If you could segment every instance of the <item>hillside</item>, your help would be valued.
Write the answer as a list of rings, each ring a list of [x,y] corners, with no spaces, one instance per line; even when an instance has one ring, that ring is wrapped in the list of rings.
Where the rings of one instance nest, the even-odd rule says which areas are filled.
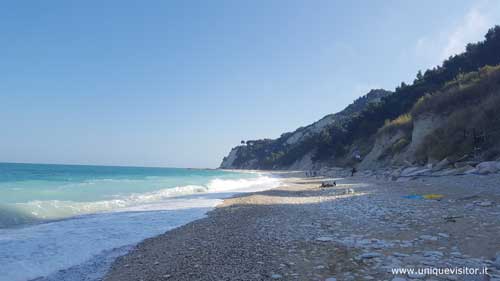
[[[347,124],[370,105],[374,105],[380,102],[383,98],[393,93],[382,89],[371,90],[371,91],[365,95],[357,99],[343,110],[337,113],[328,115],[317,121],[307,126],[299,128],[293,132],[288,132],[283,134],[277,139],[249,140],[244,144],[233,148],[229,155],[222,160],[221,168],[252,169],[283,169],[294,168],[298,169],[311,168],[314,156],[319,146],[318,142],[344,133]]]
[[[485,66],[478,71],[460,75],[435,92],[426,94],[415,103],[409,112],[385,124],[377,133],[375,143],[369,154],[365,156],[360,164],[361,168],[369,169],[392,166],[435,164],[443,160],[452,163],[459,161],[465,164],[471,164],[486,160],[496,160],[500,155],[500,116],[498,112],[500,108],[500,65],[495,66]]]
[[[383,90],[373,90],[365,96],[359,99],[339,113],[329,115],[310,125],[282,135],[276,140],[269,139],[249,141],[232,149],[229,155],[222,161],[221,168],[252,169],[315,169],[327,166],[358,166],[362,168],[371,168],[389,165],[423,164],[440,160],[448,156],[465,157],[473,154],[475,158],[488,159],[496,156],[494,145],[497,140],[497,134],[490,134],[487,141],[478,142],[479,131],[485,132],[486,125],[496,127],[496,119],[484,112],[494,112],[500,108],[498,96],[498,68],[493,66],[500,64],[500,25],[488,30],[484,41],[467,45],[465,52],[449,58],[440,65],[424,72],[418,71],[415,80],[409,85],[402,83],[396,88],[394,93]],[[474,143],[458,141],[457,133],[473,135]],[[488,148],[480,147],[489,143]]]

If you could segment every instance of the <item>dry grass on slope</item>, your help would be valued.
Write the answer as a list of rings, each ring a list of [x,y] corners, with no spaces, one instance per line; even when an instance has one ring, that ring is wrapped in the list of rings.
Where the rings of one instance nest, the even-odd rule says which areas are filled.
[[[497,158],[500,154],[500,116],[499,112],[500,108],[500,66],[492,67],[486,66],[479,71],[463,75],[445,86],[444,90],[424,97],[413,107],[412,116],[418,116],[424,114],[437,114],[448,117],[443,126],[427,136],[416,153],[423,162],[429,159],[435,159],[439,160],[445,157],[459,157],[473,152],[474,144],[473,138],[470,134],[474,130],[479,134],[486,133],[486,139],[480,143],[483,159]]]
[[[445,125],[428,135],[417,151],[417,157],[420,162],[425,162],[429,159],[440,159],[451,156],[461,156],[472,152],[474,146],[472,137],[468,134],[464,135],[464,131],[469,133],[474,130],[479,133],[486,132],[487,140],[482,143],[483,158],[492,158],[500,156],[500,65],[496,66],[485,66],[478,71],[460,75],[455,79],[447,83],[441,90],[434,93],[425,95],[417,101],[410,112],[390,121],[386,121],[385,125],[379,129],[378,134],[394,134],[398,131],[404,132],[403,142],[399,144],[396,150],[390,153],[395,153],[411,142],[411,133],[413,129],[413,121],[423,115],[438,115],[446,117]]]

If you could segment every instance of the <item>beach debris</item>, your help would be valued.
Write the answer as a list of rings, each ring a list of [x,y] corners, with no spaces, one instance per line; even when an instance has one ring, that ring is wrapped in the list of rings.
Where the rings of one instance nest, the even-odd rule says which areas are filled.
[[[424,197],[422,198],[435,200],[438,199],[442,199],[444,196],[441,194],[426,194],[422,196]]]
[[[409,199],[423,199],[438,200],[443,198],[445,196],[441,194],[428,194],[420,195],[416,194],[412,194],[410,195],[402,196],[402,198]]]
[[[413,194],[411,195],[402,196],[402,198],[409,199],[422,199],[424,198],[420,195]]]
[[[446,216],[442,218],[447,222],[456,222],[456,219],[465,217],[463,216]]]

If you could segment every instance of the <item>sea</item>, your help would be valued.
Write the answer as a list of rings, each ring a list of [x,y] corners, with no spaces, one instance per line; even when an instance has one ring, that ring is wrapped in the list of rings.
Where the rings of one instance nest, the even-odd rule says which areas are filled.
[[[23,281],[27,280],[46,281],[93,281],[100,280],[116,258],[125,254],[141,241],[203,217],[225,198],[240,193],[266,190],[280,185],[280,179],[265,173],[224,171],[220,170],[170,168],[69,165],[0,163],[0,281]]]

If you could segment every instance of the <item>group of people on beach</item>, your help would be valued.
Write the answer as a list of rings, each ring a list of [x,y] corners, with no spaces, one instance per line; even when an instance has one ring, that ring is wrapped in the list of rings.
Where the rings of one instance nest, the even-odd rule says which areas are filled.
[[[319,175],[317,171],[316,171],[310,170],[312,171],[305,171],[305,176],[308,177],[315,177]]]
[[[325,182],[326,181],[322,182],[320,187],[322,188],[331,187],[336,187],[337,183],[336,185],[336,181],[327,181]]]
[[[308,177],[315,177],[319,175],[320,174],[316,171],[310,170],[312,171],[305,171],[305,176]],[[351,177],[354,176],[354,175],[357,171],[355,167],[352,167],[351,172]]]

